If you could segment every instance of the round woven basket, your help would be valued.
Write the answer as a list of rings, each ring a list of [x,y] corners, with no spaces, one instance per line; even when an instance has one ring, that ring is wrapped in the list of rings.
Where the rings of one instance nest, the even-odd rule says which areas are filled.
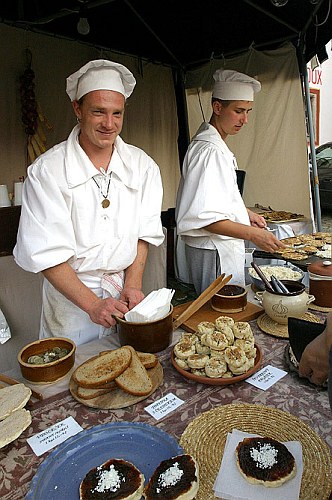
[[[303,472],[300,496],[300,500],[327,500],[332,490],[332,457],[328,445],[307,425],[298,418],[281,410],[264,406],[251,404],[228,404],[206,412],[200,415],[189,424],[181,436],[180,444],[186,452],[194,456],[199,466],[200,485],[197,500],[211,500],[215,498],[212,489],[219,470],[228,433],[235,429],[250,433],[273,438],[282,442],[289,441],[298,441],[302,443],[303,461]]]
[[[289,338],[288,329],[288,325],[283,325],[278,323],[273,320],[265,313],[257,318],[257,324],[263,332],[276,337],[287,339]],[[307,311],[301,318],[308,321],[319,323],[321,319],[314,314]]]

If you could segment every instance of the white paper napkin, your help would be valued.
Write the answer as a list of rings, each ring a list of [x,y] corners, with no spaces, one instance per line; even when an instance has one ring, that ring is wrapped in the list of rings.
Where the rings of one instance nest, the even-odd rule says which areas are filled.
[[[262,485],[253,485],[246,481],[239,471],[236,462],[236,457],[235,450],[239,442],[248,437],[254,437],[258,435],[243,432],[233,428],[232,433],[228,433],[224,452],[220,468],[213,488],[215,493],[215,496],[224,500],[266,500],[267,497],[270,500],[298,500],[300,492],[301,482],[303,472],[302,449],[301,443],[297,441],[292,441],[283,443],[293,455],[295,459],[297,468],[296,476],[279,487],[275,488],[268,488]]]
[[[1,309],[0,310],[0,344],[3,344],[11,338],[11,334],[9,326],[3,313]]]
[[[175,291],[165,288],[163,288],[156,291],[153,291],[148,295],[136,306],[131,310],[126,313],[124,317],[129,322],[144,323],[148,322],[155,321],[167,315],[170,310],[171,302],[173,296]]]

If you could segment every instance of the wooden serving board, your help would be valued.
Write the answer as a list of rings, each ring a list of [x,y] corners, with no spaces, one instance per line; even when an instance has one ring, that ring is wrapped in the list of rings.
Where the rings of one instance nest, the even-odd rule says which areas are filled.
[[[249,321],[255,319],[263,313],[264,313],[264,309],[258,305],[248,302],[245,310],[237,313],[223,313],[216,311],[211,307],[210,302],[209,302],[204,305],[193,315],[186,321],[180,327],[189,332],[195,332],[199,323],[205,321],[209,321],[213,322],[220,316],[227,316],[233,318],[235,322],[244,321]],[[189,306],[191,302],[187,302],[187,303],[174,307],[173,314],[173,318],[175,319]]]
[[[159,361],[158,363],[154,368],[148,369],[148,373],[152,381],[153,387],[152,391],[148,394],[143,396],[135,396],[127,393],[119,388],[114,388],[107,393],[92,399],[86,399],[80,398],[77,394],[77,386],[73,379],[70,379],[69,388],[72,395],[76,400],[88,407],[103,409],[118,409],[127,407],[137,403],[149,397],[163,382],[163,369]]]

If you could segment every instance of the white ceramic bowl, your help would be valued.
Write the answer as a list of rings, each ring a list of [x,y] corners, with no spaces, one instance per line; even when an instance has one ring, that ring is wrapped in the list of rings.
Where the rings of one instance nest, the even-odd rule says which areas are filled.
[[[259,266],[262,271],[266,271],[267,275],[267,279],[270,281],[269,277],[271,272],[277,279],[282,280],[286,280],[302,282],[304,277],[304,273],[301,269],[294,265],[290,263],[286,263],[284,264],[277,264],[279,265],[271,264],[265,265],[263,264]],[[249,268],[248,272],[250,279],[254,285],[258,290],[265,290],[265,286],[263,282],[259,276],[255,276],[251,273],[257,274],[253,268]],[[288,274],[288,270],[296,271],[300,275],[297,279],[285,276],[281,278],[278,274],[278,270],[275,274],[274,272],[275,268],[279,268],[280,270],[279,272],[283,272],[285,270],[286,274]],[[271,271],[273,267],[273,272]]]

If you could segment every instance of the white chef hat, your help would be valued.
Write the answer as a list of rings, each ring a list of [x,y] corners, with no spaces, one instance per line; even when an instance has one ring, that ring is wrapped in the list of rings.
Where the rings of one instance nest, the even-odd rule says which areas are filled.
[[[72,101],[77,100],[89,92],[96,90],[110,90],[118,92],[122,94],[127,98],[131,95],[136,83],[134,76],[126,67],[118,63],[102,59],[98,59],[89,62],[67,78],[66,83],[66,91]]]
[[[222,100],[233,100],[254,101],[254,93],[261,91],[261,85],[259,81],[245,74],[236,71],[221,69],[214,72],[213,77],[215,81],[212,96]]]

